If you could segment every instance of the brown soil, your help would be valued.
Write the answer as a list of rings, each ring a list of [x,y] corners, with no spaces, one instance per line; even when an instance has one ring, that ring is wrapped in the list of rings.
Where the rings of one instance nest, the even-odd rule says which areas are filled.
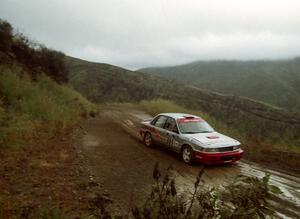
[[[51,214],[55,212],[64,212],[71,217],[80,216],[87,216],[92,213],[97,214],[99,210],[99,200],[105,199],[101,192],[102,190],[98,183],[94,182],[91,178],[84,160],[73,145],[70,132],[52,139],[48,144],[42,143],[27,146],[21,149],[0,149],[0,218],[38,218],[45,214]]]

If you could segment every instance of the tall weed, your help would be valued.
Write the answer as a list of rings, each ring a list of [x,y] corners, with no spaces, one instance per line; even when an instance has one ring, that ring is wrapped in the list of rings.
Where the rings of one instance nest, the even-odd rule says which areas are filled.
[[[160,171],[156,163],[153,173],[154,184],[151,192],[144,204],[140,207],[133,208],[132,213],[134,219],[152,219],[156,218],[165,219],[176,219],[183,218],[187,219],[208,218],[269,218],[276,217],[275,212],[270,205],[268,201],[271,195],[282,193],[279,188],[269,184],[270,175],[268,174],[261,178],[242,176],[237,177],[232,183],[224,187],[209,187],[202,182],[202,177],[205,169],[201,169],[195,181],[193,191],[184,193],[178,192],[175,183],[175,179],[171,172],[172,168],[168,169],[167,173],[163,176]]]

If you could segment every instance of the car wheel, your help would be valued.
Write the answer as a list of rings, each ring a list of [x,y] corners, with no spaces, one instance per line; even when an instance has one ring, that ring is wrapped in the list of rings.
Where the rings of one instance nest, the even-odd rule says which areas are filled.
[[[148,132],[147,132],[144,137],[144,144],[148,147],[152,147],[153,146],[153,142],[151,134]]]
[[[181,152],[181,156],[183,161],[188,164],[192,165],[194,162],[194,153],[193,149],[189,146],[184,146]]]

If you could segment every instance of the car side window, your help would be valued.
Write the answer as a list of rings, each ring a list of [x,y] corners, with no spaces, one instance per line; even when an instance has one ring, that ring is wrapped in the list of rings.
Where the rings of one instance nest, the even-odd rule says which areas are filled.
[[[175,125],[172,130],[173,132],[179,134],[179,131],[177,127],[176,122]]]
[[[155,120],[157,121],[154,121],[153,125],[157,127],[163,128],[167,119],[168,118],[164,116],[160,116]]]
[[[175,119],[171,118],[168,118],[164,126],[165,129],[173,132],[178,133],[178,131]]]
[[[160,116],[156,117],[150,122],[151,125],[155,125],[156,121],[158,120]]]

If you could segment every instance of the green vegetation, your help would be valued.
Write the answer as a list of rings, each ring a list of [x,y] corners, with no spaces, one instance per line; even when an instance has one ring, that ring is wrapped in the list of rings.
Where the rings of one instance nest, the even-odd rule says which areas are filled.
[[[165,83],[160,83],[161,79],[143,74],[134,72],[118,67],[107,64],[94,63],[70,57],[66,57],[66,65],[70,71],[69,79],[74,88],[80,92],[91,101],[99,103],[110,102],[122,102],[139,101],[145,99],[152,99],[164,92],[169,88],[164,88]]]
[[[1,65],[0,70],[0,147],[4,147],[21,146],[28,142],[37,138],[42,139],[51,137],[68,127],[76,123],[82,116],[86,116],[91,112],[96,110],[96,107],[68,86],[60,85],[45,75],[41,74],[36,77],[35,81],[32,81],[30,75],[19,66],[7,66]]]
[[[281,192],[278,188],[269,184],[270,175],[268,173],[261,179],[254,177],[239,176],[231,183],[223,188],[219,187],[209,187],[203,184],[201,178],[204,172],[203,168],[198,175],[194,184],[194,190],[186,193],[187,195],[178,193],[176,187],[174,178],[171,173],[172,167],[170,167],[164,178],[158,169],[158,165],[156,165],[153,172],[153,177],[155,182],[150,195],[143,206],[135,208],[132,210],[133,218],[138,219],[170,218],[175,219],[184,218],[188,219],[205,218],[265,218],[269,216],[274,216],[274,211],[269,205],[267,199],[273,194],[280,194]]]
[[[49,49],[42,45],[32,42],[20,33],[14,33],[11,25],[7,22],[0,19],[0,147],[7,147],[23,145],[35,139],[48,139],[68,127],[76,123],[80,117],[90,114],[94,116],[96,107],[79,94],[66,85],[59,85],[68,81],[68,71],[65,65],[64,54],[60,52]]]
[[[48,48],[43,45],[32,42],[27,37],[20,33],[14,33],[13,27],[7,22],[0,19],[0,64],[4,64],[13,63],[17,62],[27,69],[28,75],[29,73],[34,80],[39,74],[43,73],[47,75],[54,80],[59,83],[66,83],[68,80],[68,70],[65,65],[64,59],[65,55],[62,53]]]
[[[300,58],[294,58],[296,59],[269,61],[200,61],[178,66],[155,68],[156,67],[151,68],[141,69],[140,71],[153,75],[160,76],[178,81],[198,88],[210,90],[226,94],[230,94],[247,97],[264,102],[290,110],[296,111],[300,111]]]

